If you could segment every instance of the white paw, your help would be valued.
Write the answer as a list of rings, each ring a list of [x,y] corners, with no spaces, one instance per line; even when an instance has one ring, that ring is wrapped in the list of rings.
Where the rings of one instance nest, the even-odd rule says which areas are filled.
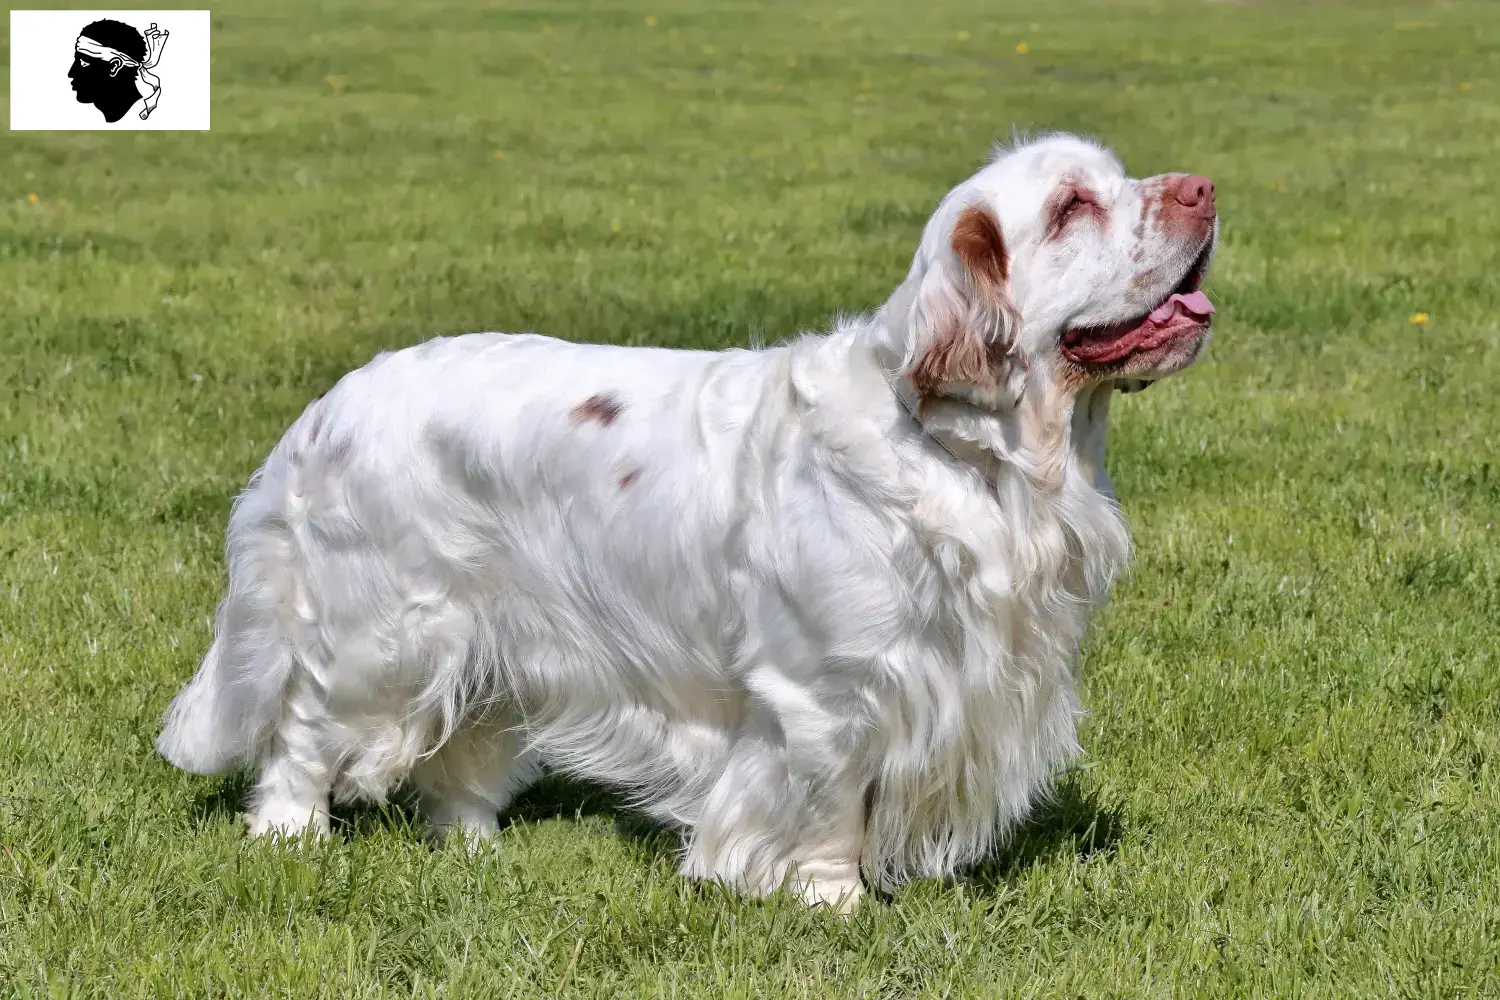
[[[804,863],[798,867],[793,877],[801,898],[810,906],[827,906],[841,915],[848,915],[854,911],[864,892],[863,884],[858,875],[857,866]]]
[[[834,880],[820,879],[808,881],[803,887],[802,898],[811,906],[825,905],[842,915],[850,915],[858,904],[864,890],[861,881],[857,879],[850,880],[846,879]]]
[[[445,845],[452,842],[460,842],[472,853],[493,838],[499,831],[497,812],[483,804],[455,804],[446,802],[432,807],[424,805],[423,810],[427,819],[427,834],[434,841]]]
[[[330,818],[326,808],[319,804],[300,804],[288,801],[265,803],[243,817],[251,836],[296,839],[309,830],[318,839],[327,839],[330,834]]]

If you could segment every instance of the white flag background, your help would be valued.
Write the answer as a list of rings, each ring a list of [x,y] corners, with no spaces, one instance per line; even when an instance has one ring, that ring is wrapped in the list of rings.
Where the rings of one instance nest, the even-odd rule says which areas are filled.
[[[210,126],[210,11],[203,10],[11,10],[10,15],[10,130],[208,130]],[[144,121],[139,117],[144,101],[138,101],[118,122],[108,123],[96,106],[78,102],[69,77],[76,41],[83,26],[100,19],[120,20],[144,34],[153,22],[169,35],[157,65],[151,70],[162,82],[156,109]]]

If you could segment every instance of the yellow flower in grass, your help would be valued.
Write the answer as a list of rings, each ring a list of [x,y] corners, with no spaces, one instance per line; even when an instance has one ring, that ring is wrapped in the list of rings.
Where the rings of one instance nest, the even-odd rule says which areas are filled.
[[[1430,321],[1430,315],[1424,312],[1418,312],[1411,315],[1409,319],[1410,324],[1416,326],[1426,326]]]
[[[27,202],[31,204],[36,204],[38,201],[38,195],[34,193],[29,193],[26,198]]]
[[[657,17],[653,15],[645,17],[645,22],[648,27],[654,27],[657,25],[658,21]]]
[[[1029,44],[1025,41],[1021,41],[1016,45],[1015,50],[1018,54],[1025,54],[1029,52]]]

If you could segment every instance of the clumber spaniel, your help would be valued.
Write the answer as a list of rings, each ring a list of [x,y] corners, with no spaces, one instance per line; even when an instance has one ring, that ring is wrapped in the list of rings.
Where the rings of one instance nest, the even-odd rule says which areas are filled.
[[[247,819],[253,833],[328,832],[330,795],[378,800],[409,779],[435,832],[490,835],[508,801],[545,767],[624,788],[648,814],[683,830],[682,872],[761,895],[788,884],[810,901],[852,907],[862,886],[946,873],[985,854],[1026,812],[1077,747],[1074,662],[1087,617],[1128,557],[1128,535],[1103,466],[1110,395],[1187,367],[1208,342],[1212,306],[1199,287],[1217,242],[1213,186],[1205,177],[1177,173],[1132,180],[1104,147],[1056,134],[1006,149],[940,202],[905,280],[879,311],[770,349],[708,352],[584,345],[532,335],[473,334],[381,355],[306,408],[237,499],[227,530],[228,587],[202,667],[169,708],[159,750],[192,773],[259,772]]]

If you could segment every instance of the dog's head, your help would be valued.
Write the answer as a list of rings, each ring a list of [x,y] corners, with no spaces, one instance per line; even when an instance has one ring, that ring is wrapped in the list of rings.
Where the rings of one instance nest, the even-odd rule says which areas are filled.
[[[1133,180],[1107,149],[1071,136],[1051,136],[1002,151],[993,162],[948,195],[928,224],[898,307],[905,311],[907,377],[922,396],[956,398],[995,410],[1013,405],[1032,380],[1043,378],[1072,393],[1107,382],[1129,389],[1184,368],[1195,360],[1209,339],[1213,307],[1200,287],[1216,247],[1218,226],[1212,182],[1198,175],[1168,174]]]

